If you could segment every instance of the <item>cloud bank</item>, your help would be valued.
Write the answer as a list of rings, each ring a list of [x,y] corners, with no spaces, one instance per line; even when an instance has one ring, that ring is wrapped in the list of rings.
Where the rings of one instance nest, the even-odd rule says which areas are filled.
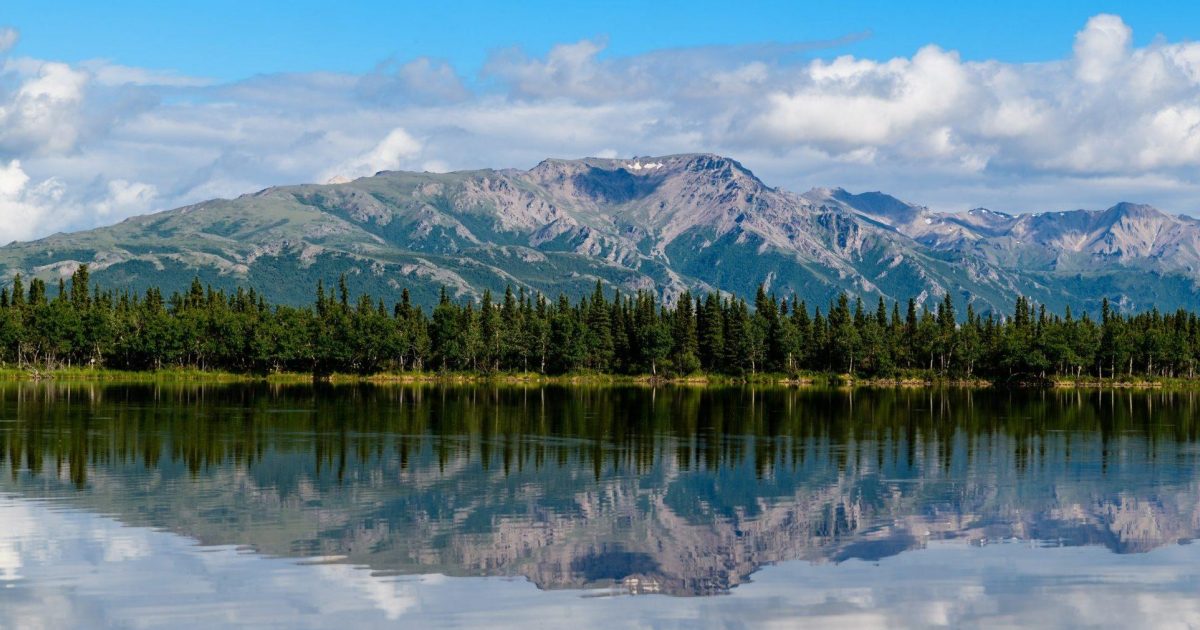
[[[1135,49],[1129,27],[1116,15],[1096,15],[1076,34],[1070,58],[1023,64],[962,60],[956,52],[930,44],[908,57],[880,60],[848,56],[811,58],[811,43],[663,50],[630,57],[606,57],[604,39],[565,43],[538,57],[517,49],[494,51],[478,77],[465,77],[445,62],[427,58],[382,64],[366,75],[318,73],[265,75],[230,84],[96,61],[73,65],[19,56],[19,32],[0,27],[0,243],[115,222],[125,217],[280,184],[324,181],[393,169],[442,170],[485,167],[529,167],[546,157],[621,156],[709,151],[735,156],[772,184],[794,189],[839,185],[855,190],[883,190],[938,209],[957,210],[980,205],[1011,211],[1103,207],[1119,200],[1147,201],[1174,212],[1200,214],[1200,43],[1160,41]]]

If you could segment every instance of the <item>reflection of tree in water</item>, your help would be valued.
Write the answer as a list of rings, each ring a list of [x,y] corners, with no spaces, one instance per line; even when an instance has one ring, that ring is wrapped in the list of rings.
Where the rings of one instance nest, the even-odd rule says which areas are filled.
[[[1195,398],[1189,394],[1120,392],[844,391],[773,389],[219,386],[191,387],[25,384],[0,389],[0,464],[9,470],[4,487],[34,494],[56,494],[135,523],[167,528],[212,543],[247,544],[276,555],[341,555],[384,572],[525,575],[543,587],[579,587],[618,583],[635,590],[698,594],[727,591],[763,564],[794,559],[820,561],[877,560],[940,538],[990,539],[1016,537],[1060,544],[1103,544],[1118,552],[1140,551],[1194,536],[1200,525],[1197,506]]]

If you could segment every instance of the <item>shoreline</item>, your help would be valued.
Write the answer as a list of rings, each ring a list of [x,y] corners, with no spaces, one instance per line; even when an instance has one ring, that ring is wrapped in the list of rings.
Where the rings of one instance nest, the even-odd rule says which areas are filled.
[[[0,381],[19,382],[51,382],[165,383],[229,384],[244,383],[299,384],[305,383],[399,385],[432,384],[568,385],[581,386],[621,385],[714,387],[757,386],[836,388],[945,388],[1051,390],[1078,389],[1181,389],[1200,390],[1200,379],[1174,378],[1048,378],[1045,382],[1004,384],[984,379],[945,378],[911,375],[907,376],[856,378],[847,374],[758,374],[741,377],[699,374],[677,377],[585,373],[557,375],[530,373],[506,373],[490,374],[421,372],[383,373],[367,375],[337,373],[318,377],[310,373],[248,374],[192,369],[168,369],[152,371],[126,371],[97,368],[65,368],[49,370],[0,368]]]

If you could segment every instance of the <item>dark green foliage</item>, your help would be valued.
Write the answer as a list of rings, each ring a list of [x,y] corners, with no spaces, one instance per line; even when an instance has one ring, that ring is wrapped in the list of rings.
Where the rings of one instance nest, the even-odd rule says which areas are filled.
[[[764,372],[794,374],[804,371],[846,372],[864,376],[890,376],[912,371],[949,377],[1033,381],[1057,376],[1133,377],[1195,377],[1200,354],[1200,316],[1183,310],[1122,316],[1102,304],[1099,322],[1066,309],[1062,317],[1019,297],[1011,317],[979,316],[969,303],[960,318],[950,295],[944,296],[936,311],[920,310],[911,299],[902,319],[899,304],[879,300],[873,309],[843,294],[810,316],[808,305],[793,298],[782,300],[760,288],[753,309],[741,299],[681,294],[672,308],[658,302],[653,292],[606,296],[599,282],[590,296],[573,303],[564,295],[552,302],[541,295],[507,289],[499,302],[486,290],[480,302],[455,303],[444,290],[428,317],[405,290],[393,306],[354,290],[346,276],[339,277],[332,292],[319,280],[311,307],[274,306],[253,289],[220,290],[194,280],[186,292],[165,296],[154,287],[141,294],[94,289],[87,266],[80,266],[69,280],[48,291],[42,280],[17,278],[0,292],[0,363],[25,367],[95,366],[131,370],[185,367],[260,374],[288,371],[328,374],[418,370],[562,373],[581,371],[622,374],[686,375],[698,372],[744,375]]]

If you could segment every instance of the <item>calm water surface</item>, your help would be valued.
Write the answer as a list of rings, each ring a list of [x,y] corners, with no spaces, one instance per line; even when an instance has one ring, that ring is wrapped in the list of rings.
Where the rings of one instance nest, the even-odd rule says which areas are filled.
[[[28,384],[0,386],[0,627],[432,626],[549,627],[840,625],[849,627],[946,625],[1125,626],[1200,625],[1200,547],[1188,544],[1200,533],[1200,400],[1190,393],[1134,392],[833,391],[772,389],[218,386],[195,387]]]

